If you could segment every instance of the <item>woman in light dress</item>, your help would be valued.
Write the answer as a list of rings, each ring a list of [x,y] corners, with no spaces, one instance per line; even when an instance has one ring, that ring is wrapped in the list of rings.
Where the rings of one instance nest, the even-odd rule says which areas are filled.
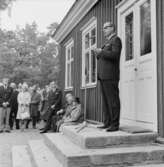
[[[30,118],[30,108],[31,96],[28,90],[28,86],[25,82],[22,86],[22,91],[19,92],[18,97],[18,108],[17,119],[21,120],[20,121],[21,131],[24,131],[27,120]]]

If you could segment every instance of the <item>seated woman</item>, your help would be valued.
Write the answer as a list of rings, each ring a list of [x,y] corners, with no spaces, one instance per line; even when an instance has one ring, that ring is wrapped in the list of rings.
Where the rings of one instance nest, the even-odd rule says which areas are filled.
[[[69,97],[71,96],[72,98],[72,94],[71,93],[67,93],[65,96],[65,104],[62,109],[58,110],[56,114],[56,116],[55,114],[52,118],[52,129],[55,133],[57,130],[57,122],[60,120],[62,120],[63,116],[68,114],[69,110],[70,107],[67,106],[71,106],[68,104],[72,102],[68,99],[71,99]]]
[[[68,105],[67,105],[65,113],[61,120],[58,121],[56,125],[57,125],[57,130],[59,133],[59,129],[64,126],[69,125],[80,123],[83,121],[83,114],[81,109],[81,105],[79,99],[80,98],[76,98],[72,95],[70,95],[67,97],[67,101]]]

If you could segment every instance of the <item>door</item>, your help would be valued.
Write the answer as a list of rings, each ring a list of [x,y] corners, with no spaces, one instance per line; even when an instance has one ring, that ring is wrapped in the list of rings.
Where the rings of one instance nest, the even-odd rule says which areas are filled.
[[[119,30],[120,35],[122,39],[123,45],[120,67],[121,71],[120,82],[120,86],[121,110],[121,116],[123,120],[127,120],[132,123],[136,125],[140,125],[157,131],[157,99],[156,76],[157,78],[156,69],[156,51],[155,47],[156,43],[154,37],[154,33],[152,11],[154,10],[151,5],[153,5],[151,0],[141,0],[135,2],[126,8],[124,8],[124,11],[120,13],[120,20],[121,30]]]

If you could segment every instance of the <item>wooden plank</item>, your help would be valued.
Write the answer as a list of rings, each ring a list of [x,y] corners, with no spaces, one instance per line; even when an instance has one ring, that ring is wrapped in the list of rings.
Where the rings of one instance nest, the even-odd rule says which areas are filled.
[[[164,68],[164,58],[163,60],[164,49],[163,45],[164,39],[164,5],[163,0],[156,0],[157,5],[156,9],[157,7],[157,79],[157,94],[158,116],[158,129],[160,136],[164,137],[164,114],[163,110],[164,106],[164,76],[163,72]]]
[[[29,154],[28,155],[27,147],[26,145],[22,145],[20,146],[13,146],[12,149],[12,159],[13,167],[32,167],[32,165]]]

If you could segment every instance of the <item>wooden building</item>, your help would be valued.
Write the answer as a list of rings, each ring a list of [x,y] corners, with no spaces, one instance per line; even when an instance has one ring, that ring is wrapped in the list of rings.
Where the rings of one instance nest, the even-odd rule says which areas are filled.
[[[97,79],[97,63],[92,51],[93,47],[101,47],[105,41],[102,29],[104,22],[111,21],[116,24],[118,36],[122,39],[123,48],[120,63],[120,85],[121,113],[121,124],[136,125],[148,128],[159,133],[162,136],[164,136],[164,66],[164,49],[163,45],[164,37],[164,4],[163,0],[76,0],[75,2],[63,20],[54,35],[55,40],[60,43],[61,78],[60,82],[64,93],[71,92],[80,98],[83,105],[86,102],[87,120],[102,121],[103,119],[103,103],[100,89],[100,85]],[[86,94],[86,101],[85,99],[85,92]]]

